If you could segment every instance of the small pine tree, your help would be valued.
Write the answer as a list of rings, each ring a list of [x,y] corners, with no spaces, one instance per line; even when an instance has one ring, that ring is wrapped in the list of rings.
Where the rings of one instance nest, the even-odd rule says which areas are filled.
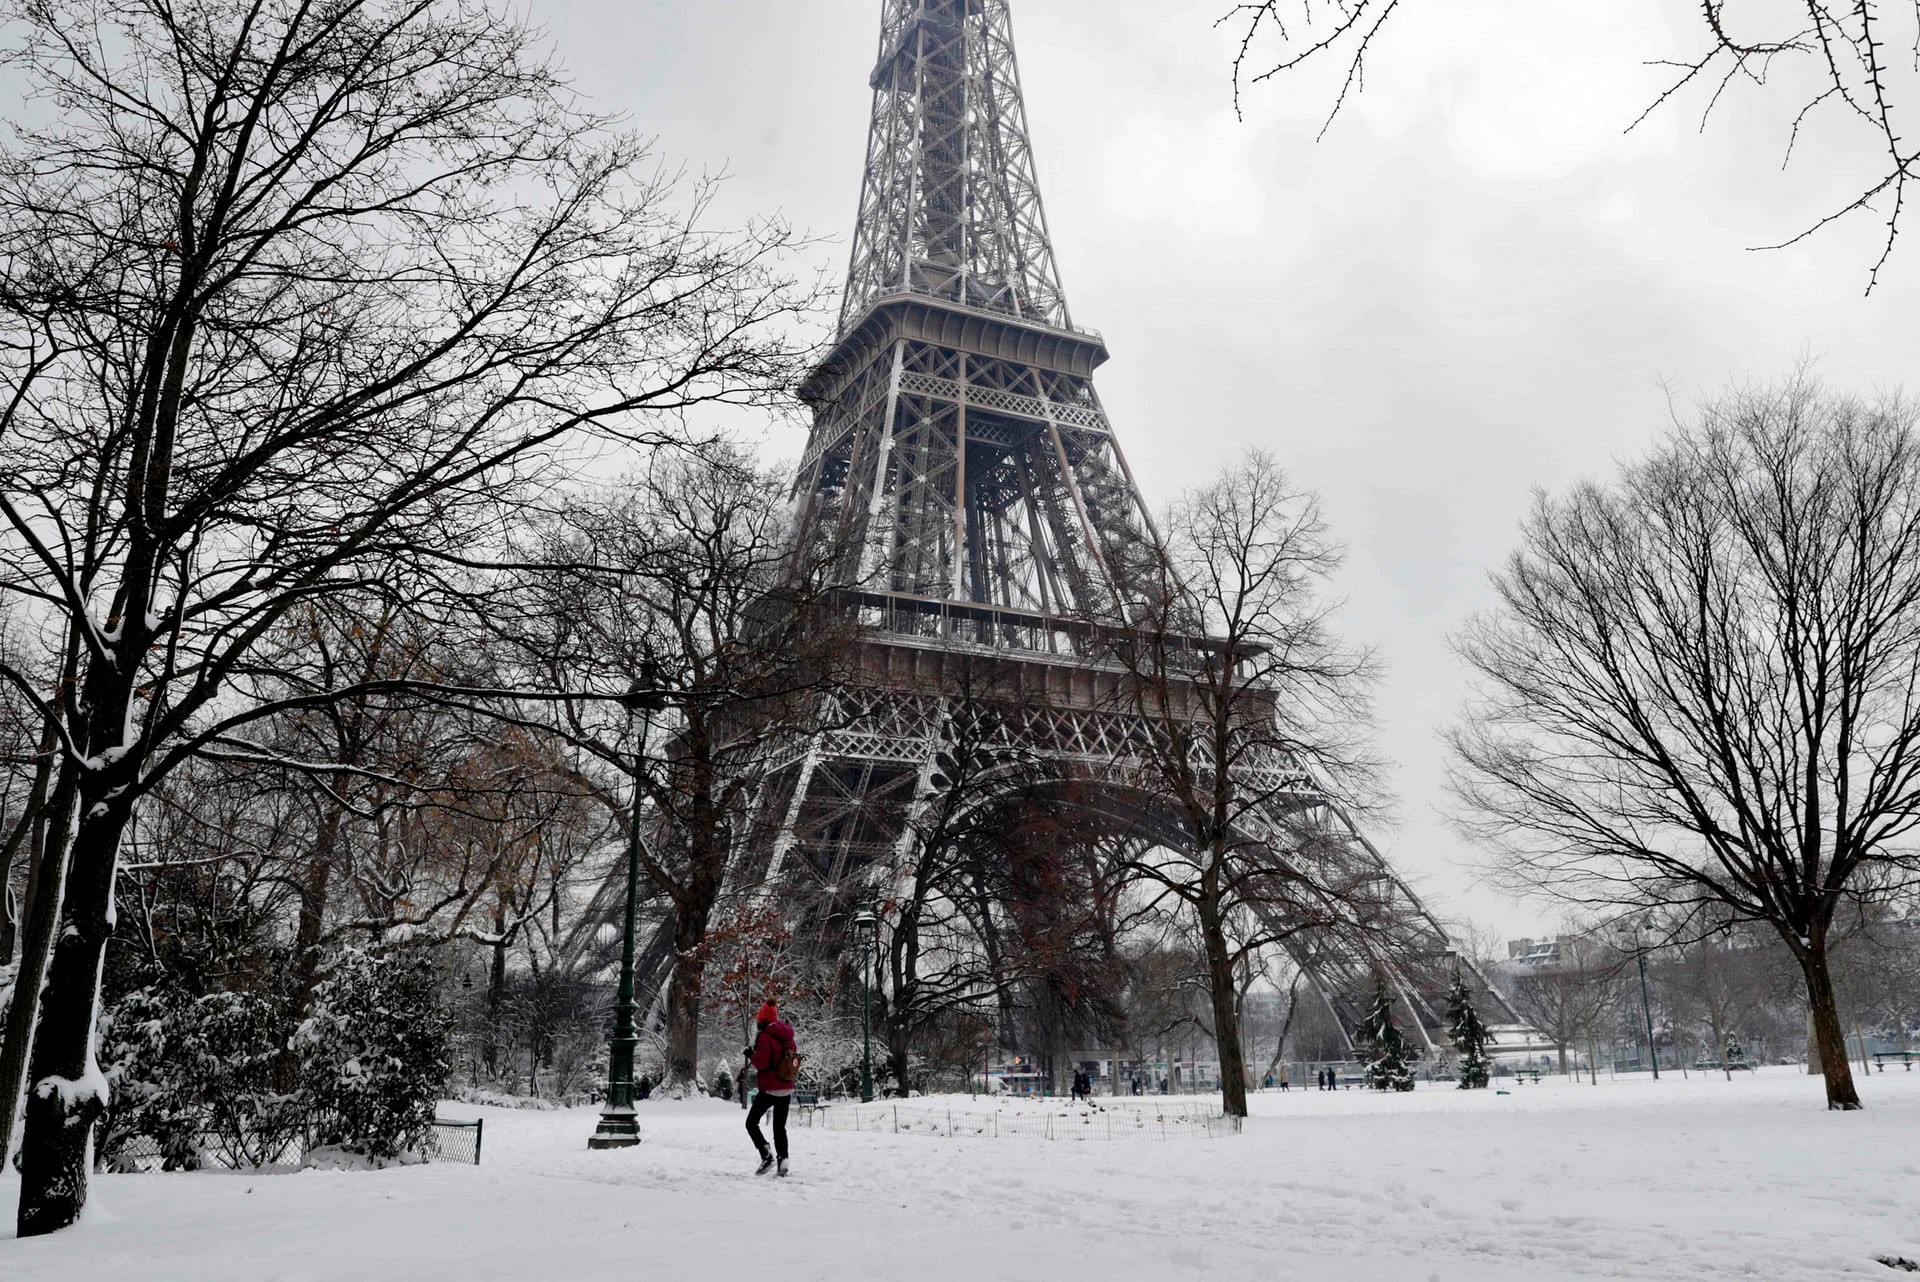
[[[1410,1066],[1418,1054],[1407,1043],[1394,1018],[1391,998],[1384,974],[1376,973],[1376,992],[1372,1005],[1357,1034],[1357,1039],[1367,1056],[1366,1077],[1369,1088],[1378,1091],[1410,1091],[1415,1088]]]
[[[1737,1034],[1730,1034],[1725,1052],[1725,1064],[1727,1069],[1731,1071],[1747,1070],[1751,1067]]]
[[[733,1097],[733,1076],[725,1065],[721,1065],[716,1069],[712,1079],[711,1094],[721,1100],[730,1102]]]
[[[1488,1086],[1489,1068],[1486,1052],[1494,1040],[1475,1009],[1462,973],[1457,969],[1448,998],[1449,1034],[1460,1056],[1457,1076],[1459,1089],[1479,1089]]]

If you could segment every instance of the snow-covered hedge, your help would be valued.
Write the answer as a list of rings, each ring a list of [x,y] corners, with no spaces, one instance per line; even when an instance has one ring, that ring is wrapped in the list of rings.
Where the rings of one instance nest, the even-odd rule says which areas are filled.
[[[439,1007],[432,971],[419,960],[354,951],[344,954],[316,991],[313,1012],[294,1034],[293,1043],[299,1054],[301,1088],[307,1112],[309,1145],[335,1147],[387,1160],[419,1147],[433,1125],[435,1107],[451,1072],[450,1020]]]
[[[129,992],[111,1007],[102,1026],[99,1057],[110,1088],[110,1109],[96,1149],[107,1166],[157,1159],[164,1170],[191,1170],[208,1164],[255,1167],[294,1161],[304,1152],[326,1146],[389,1161],[421,1145],[450,1071],[449,1020],[437,1005],[431,971],[418,960],[346,950],[335,958],[328,977],[316,987],[307,1018],[296,1023],[289,1001],[272,991],[223,991],[194,996],[163,980]]]
[[[193,1170],[211,1162],[231,1166],[259,1166],[282,1161],[298,1149],[303,1127],[303,1109],[298,1090],[278,1090],[274,1078],[285,1053],[290,1020],[284,1002],[275,995],[255,992],[215,992],[197,998],[159,984],[127,994],[108,1012],[101,1037],[100,1060],[110,1088],[109,1111],[97,1149],[109,1163],[136,1139],[145,1139],[158,1151],[164,1170]]]

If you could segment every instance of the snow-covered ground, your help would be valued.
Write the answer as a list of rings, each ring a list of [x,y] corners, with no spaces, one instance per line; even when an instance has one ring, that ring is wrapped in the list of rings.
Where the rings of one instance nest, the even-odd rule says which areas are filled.
[[[1083,1143],[794,1129],[794,1177],[755,1179],[738,1107],[708,1101],[643,1104],[646,1143],[628,1152],[588,1153],[593,1111],[530,1112],[445,1105],[443,1117],[486,1116],[484,1164],[364,1172],[102,1176],[81,1227],[49,1239],[10,1240],[17,1176],[0,1177],[0,1278],[240,1282],[394,1278],[473,1282],[655,1278],[909,1279],[913,1282],[1014,1279],[1300,1279],[1304,1282],[1557,1282],[1576,1279],[1895,1279],[1876,1255],[1920,1256],[1920,1072],[1863,1078],[1864,1114],[1826,1114],[1818,1081],[1778,1067],[1730,1083],[1712,1078],[1525,1084],[1503,1094],[1424,1088],[1411,1095],[1264,1093],[1240,1137]]]

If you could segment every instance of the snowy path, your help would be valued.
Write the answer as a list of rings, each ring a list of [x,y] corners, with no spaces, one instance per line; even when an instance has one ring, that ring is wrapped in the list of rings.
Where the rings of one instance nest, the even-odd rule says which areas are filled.
[[[1920,1255],[1920,1074],[1892,1073],[1862,1081],[1865,1115],[1825,1114],[1818,1081],[1777,1068],[1731,1084],[1712,1079],[1525,1085],[1506,1095],[1434,1089],[1403,1096],[1305,1092],[1260,1095],[1246,1133],[1236,1139],[1074,1144],[794,1130],[795,1178],[754,1180],[738,1108],[708,1102],[643,1105],[647,1143],[624,1153],[585,1152],[593,1114],[512,1112],[445,1106],[443,1116],[487,1115],[485,1165],[359,1173],[102,1177],[84,1225],[54,1239],[17,1243],[0,1228],[0,1278],[220,1282],[357,1278],[495,1280],[776,1276],[799,1279],[1246,1279],[1360,1282],[1893,1278],[1876,1254]],[[0,1200],[11,1211],[18,1177],[0,1177]]]

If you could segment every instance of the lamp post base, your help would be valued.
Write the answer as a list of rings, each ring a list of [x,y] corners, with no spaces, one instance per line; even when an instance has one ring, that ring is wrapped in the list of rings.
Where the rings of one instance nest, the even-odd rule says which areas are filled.
[[[602,1113],[595,1131],[588,1139],[589,1150],[602,1150],[632,1147],[641,1144],[641,1137],[634,1110],[631,1106],[609,1105]]]

